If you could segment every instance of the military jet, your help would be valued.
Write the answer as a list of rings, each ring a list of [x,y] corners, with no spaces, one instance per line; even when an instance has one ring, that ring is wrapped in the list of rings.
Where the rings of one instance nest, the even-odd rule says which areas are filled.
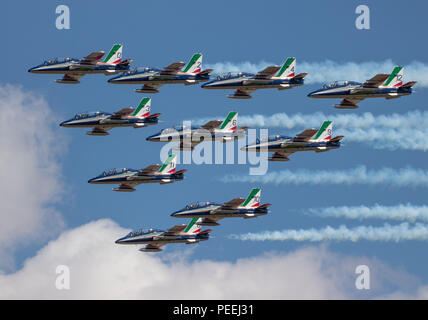
[[[160,113],[150,114],[151,100],[150,98],[144,97],[140,102],[137,108],[127,107],[120,110],[114,113],[109,113],[101,111],[89,112],[81,113],[76,115],[71,119],[63,122],[59,125],[63,127],[82,128],[93,128],[92,131],[85,132],[87,135],[96,136],[104,136],[109,135],[108,130],[117,127],[126,127],[141,128],[157,124]]]
[[[188,205],[182,209],[171,214],[171,216],[179,218],[202,218],[202,220],[199,224],[204,226],[215,226],[220,225],[216,222],[224,218],[241,217],[245,219],[251,218],[255,218],[262,215],[266,215],[271,204],[266,204],[260,205],[261,188],[253,188],[246,199],[242,198],[236,198],[223,204],[208,202],[198,202],[194,204]]]
[[[354,109],[358,108],[357,103],[367,98],[382,98],[389,99],[398,98],[402,96],[410,95],[412,92],[412,86],[416,84],[416,81],[410,81],[403,85],[403,67],[397,65],[391,74],[378,74],[363,83],[352,81],[346,81],[342,83],[336,82],[328,85],[324,85],[321,89],[312,92],[308,94],[308,97],[315,98],[340,98],[344,99],[338,105],[334,105],[335,108],[342,109]]]
[[[157,164],[153,164],[143,169],[137,170],[127,168],[121,169],[114,169],[104,172],[98,176],[89,180],[88,183],[93,184],[120,184],[118,188],[111,189],[114,191],[121,192],[132,192],[136,190],[134,187],[140,184],[149,183],[156,183],[163,184],[172,183],[176,181],[182,181],[184,178],[184,174],[187,170],[176,171],[176,154],[170,154],[163,165]]]
[[[106,58],[102,61],[99,60],[104,56],[105,51],[99,51],[93,52],[82,59],[70,58],[68,57],[64,59],[60,60],[57,58],[46,61],[42,64],[27,70],[31,73],[50,74],[64,74],[63,78],[56,80],[57,83],[68,84],[77,84],[81,82],[78,80],[86,74],[97,74],[112,75],[127,71],[132,61],[133,60],[129,59],[122,61],[122,50],[123,46],[115,43]]]
[[[339,136],[332,138],[332,128],[333,126],[331,121],[325,121],[319,130],[315,129],[307,129],[300,133],[294,137],[292,137],[277,135],[272,136],[265,140],[256,139],[256,143],[241,148],[242,151],[253,151],[257,152],[264,151],[268,152],[273,151],[276,153],[270,158],[267,159],[270,161],[289,161],[289,156],[295,152],[304,151],[308,151],[323,152],[339,148],[341,144],[340,141],[345,137]]]
[[[267,89],[276,88],[280,90],[290,89],[304,84],[304,78],[308,73],[301,73],[295,76],[296,59],[292,57],[287,59],[281,67],[275,65],[267,67],[263,70],[254,75],[249,73],[240,72],[236,74],[229,73],[222,75],[211,81],[204,83],[201,87],[205,89],[236,89],[233,95],[228,95],[227,98],[240,99],[248,99],[252,97],[250,94],[259,89]]]
[[[199,127],[193,126],[179,126],[172,128],[167,128],[158,133],[148,137],[146,141],[161,142],[179,141],[180,143],[179,147],[173,149],[180,150],[193,150],[194,146],[204,141],[215,141],[228,142],[243,138],[248,127],[237,127],[238,112],[230,112],[224,121],[218,120],[213,120]]]
[[[157,93],[160,86],[167,84],[177,84],[192,85],[200,82],[209,80],[209,74],[213,71],[212,69],[202,70],[202,53],[195,53],[187,65],[183,62],[175,62],[160,70],[148,67],[127,72],[111,79],[107,82],[114,84],[143,84],[142,89],[136,89],[135,92],[140,93]]]
[[[193,218],[188,225],[182,224],[174,226],[166,231],[157,229],[139,230],[130,232],[127,236],[121,238],[115,241],[116,244],[131,244],[135,245],[142,244],[146,244],[146,246],[138,250],[142,252],[157,252],[162,251],[161,247],[167,244],[174,243],[194,244],[203,241],[209,240],[209,234],[212,230],[209,229],[201,231],[198,218]]]

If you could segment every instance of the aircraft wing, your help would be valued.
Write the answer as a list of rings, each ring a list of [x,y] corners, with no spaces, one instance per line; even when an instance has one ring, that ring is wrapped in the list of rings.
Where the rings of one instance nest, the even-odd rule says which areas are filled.
[[[228,95],[229,98],[240,99],[247,99],[251,98],[251,96],[250,94],[257,90],[255,89],[237,89],[234,93],[233,95]]]
[[[157,243],[148,244],[144,247],[140,249],[139,250],[139,251],[146,252],[156,252],[161,251],[163,250],[159,248],[163,246],[167,244],[166,243],[156,242]]]
[[[58,80],[56,80],[56,82],[61,83],[79,83],[79,79],[85,75],[84,73],[76,72],[67,72],[69,73],[65,73],[62,79]]]
[[[222,124],[222,121],[218,120],[212,120],[205,124],[200,127],[207,130],[212,130],[218,127]]]
[[[287,152],[277,151],[279,152],[275,152],[271,158],[268,158],[269,161],[288,161],[291,159],[287,158],[294,153],[290,152]]]
[[[364,88],[376,88],[380,86],[389,76],[389,74],[378,74],[373,77],[365,82],[363,85]]]
[[[351,97],[343,99],[340,103],[339,105],[335,105],[334,107],[340,109],[354,109],[358,108],[357,103],[363,100],[363,98],[355,98],[351,96]]]
[[[214,210],[214,212],[217,211],[230,210],[238,208],[245,200],[244,198],[235,198],[225,203],[221,206],[218,208]]]
[[[121,119],[127,116],[133,112],[134,110],[134,108],[130,107],[126,107],[114,113],[111,117],[111,119]]]
[[[79,61],[79,64],[84,65],[94,65],[104,56],[105,52],[103,51],[96,51],[89,54],[89,55]]]
[[[298,134],[293,138],[293,142],[305,142],[309,140],[314,134],[318,132],[318,130],[313,128],[309,129],[307,129]]]
[[[271,65],[273,66],[269,66],[262,70],[257,73],[254,78],[257,79],[269,79],[277,73],[280,69],[280,67],[275,65]]]
[[[185,63],[181,62],[174,62],[160,71],[161,76],[162,75],[166,75],[175,74],[179,72],[185,65]]]
[[[150,165],[145,168],[140,170],[138,173],[138,175],[145,175],[152,174],[157,171],[163,166],[158,164],[152,164],[154,165]]]
[[[180,225],[176,225],[170,228],[163,233],[162,236],[167,236],[178,235],[185,229],[187,225],[185,224],[178,224]]]
[[[193,150],[194,146],[195,146],[203,141],[190,141],[190,143],[185,143],[182,141],[181,140],[179,147],[173,147],[173,150]]]

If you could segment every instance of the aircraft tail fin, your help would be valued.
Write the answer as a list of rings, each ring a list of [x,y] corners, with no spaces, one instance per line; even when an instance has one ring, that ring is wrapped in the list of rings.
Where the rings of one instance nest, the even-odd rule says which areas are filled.
[[[183,232],[185,234],[197,234],[201,232],[201,225],[198,223],[201,223],[203,219],[201,218],[193,218],[186,227]]]
[[[203,55],[200,53],[195,53],[192,57],[186,67],[181,71],[185,73],[196,74],[200,73],[202,69],[202,61]]]
[[[312,138],[313,140],[318,141],[330,141],[332,136],[332,127],[333,129],[332,121],[324,121],[322,125],[315,135]]]
[[[243,202],[242,206],[246,208],[258,208],[260,205],[261,189],[259,188],[253,188],[250,193],[246,200]]]
[[[103,63],[110,64],[117,64],[121,63],[122,55],[122,50],[123,46],[120,44],[114,44],[109,53],[104,60]]]
[[[165,174],[171,174],[175,173],[176,169],[176,161],[177,163],[176,155],[171,153],[158,171],[158,173]]]
[[[142,98],[142,99],[137,107],[134,111],[131,116],[141,118],[145,118],[149,116],[150,115],[151,103],[151,98],[146,97]]]
[[[401,66],[396,66],[393,70],[392,72],[382,85],[383,87],[394,88],[401,87],[403,83],[402,81],[404,72],[404,68]]]
[[[237,128],[237,126],[238,112],[232,111],[230,111],[226,118],[219,127],[218,130],[221,131],[235,131]]]
[[[282,79],[292,78],[295,76],[296,58],[292,57],[288,57],[276,75],[276,77],[278,77]]]

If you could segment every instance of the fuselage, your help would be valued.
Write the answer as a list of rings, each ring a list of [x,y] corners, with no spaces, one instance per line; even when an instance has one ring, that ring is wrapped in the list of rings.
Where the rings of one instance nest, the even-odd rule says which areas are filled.
[[[250,216],[258,216],[265,215],[269,212],[267,208],[252,208],[240,207],[232,209],[223,210],[218,210],[222,205],[222,204],[207,202],[200,203],[189,205],[182,209],[175,212],[171,214],[171,216],[181,218],[194,218],[198,217],[207,218],[215,218],[238,217],[247,218]]]
[[[104,172],[98,176],[87,181],[92,184],[106,184],[137,183],[139,184],[144,183],[168,183],[176,181],[180,181],[184,179],[183,173],[172,173],[170,174],[166,173],[152,174],[138,175],[139,170],[125,168],[120,170],[116,169]]]
[[[335,83],[326,85],[322,88],[314,91],[308,94],[308,97],[315,98],[354,98],[358,99],[373,98],[384,98],[388,99],[397,98],[403,96],[412,94],[412,89],[408,88],[396,87],[398,88],[390,87],[368,88],[363,88],[363,84],[357,82],[351,81],[347,81],[343,84]]]
[[[135,231],[130,233],[126,236],[116,240],[115,244],[130,244],[134,245],[139,244],[153,244],[180,243],[195,242],[204,241],[209,239],[209,234],[189,234],[165,235],[161,235],[166,232],[163,230],[154,230],[152,229],[147,231]]]
[[[340,141],[336,142],[326,141],[318,141],[310,140],[306,142],[294,142],[293,138],[284,136],[276,136],[263,141],[259,141],[254,144],[251,144],[244,147],[241,150],[249,152],[258,152],[262,151],[269,152],[279,152],[279,151],[292,153],[302,151],[310,151],[321,152],[339,148],[341,143]]]
[[[106,112],[99,111],[91,113],[86,113],[78,114],[73,118],[60,123],[60,126],[67,127],[79,127],[84,128],[100,126],[117,127],[123,127],[136,126],[140,127],[141,125],[146,126],[150,125],[154,125],[158,123],[158,119],[154,117],[152,118],[141,118],[129,116],[123,119],[111,119],[112,114]]]
[[[212,141],[231,141],[245,137],[245,131],[241,130],[208,130],[198,127],[184,127],[180,127],[170,128],[164,129],[156,134],[150,136],[145,139],[148,141],[156,142],[185,141],[199,141],[203,140]]]
[[[201,87],[205,89],[270,89],[268,88],[286,89],[297,86],[300,86],[304,84],[303,78],[299,79],[282,79],[278,77],[274,77],[267,79],[257,79],[254,74],[246,73],[240,73],[236,75],[227,74],[229,75],[219,76],[215,79],[204,83]]]
[[[106,75],[110,75],[120,73],[129,70],[129,65],[116,64],[108,64],[99,62],[93,65],[90,64],[86,65],[79,65],[80,60],[73,58],[66,58],[61,61],[57,59],[50,60],[43,63],[39,65],[29,69],[28,72],[32,73],[49,74],[59,74],[72,73],[97,74],[101,73]]]
[[[152,85],[161,84],[185,84],[190,85],[209,80],[209,75],[190,74],[181,72],[174,74],[161,74],[161,70],[157,69],[149,68],[144,68],[144,71],[130,71],[118,76],[112,78],[108,80],[109,83],[118,84],[154,84]]]

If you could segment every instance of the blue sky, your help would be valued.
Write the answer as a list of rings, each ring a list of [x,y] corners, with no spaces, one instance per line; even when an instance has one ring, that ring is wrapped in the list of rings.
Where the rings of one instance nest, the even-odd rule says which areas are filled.
[[[189,1],[123,1],[119,4],[102,1],[46,1],[40,2],[8,1],[0,14],[0,26],[3,31],[2,69],[0,82],[13,84],[42,95],[53,110],[56,123],[70,118],[76,113],[88,110],[114,111],[127,106],[135,106],[143,96],[132,91],[137,85],[110,85],[104,75],[87,75],[78,86],[59,85],[53,81],[60,76],[28,74],[27,69],[53,57],[82,57],[94,50],[109,50],[113,43],[123,43],[123,57],[134,59],[133,66],[163,67],[174,61],[187,61],[194,52],[204,52],[204,64],[250,62],[256,64],[266,61],[281,64],[287,56],[297,56],[297,72],[306,72],[299,67],[299,62],[320,63],[329,60],[339,63],[383,62],[389,60],[404,65],[417,61],[426,63],[427,46],[425,40],[427,2],[419,1],[406,2],[400,1],[327,1],[310,2],[268,1],[253,3],[242,1],[193,2]],[[135,130],[130,128],[113,129],[108,137],[88,137],[83,130],[54,127],[59,143],[66,147],[60,157],[62,180],[67,188],[61,201],[55,204],[70,229],[101,218],[110,218],[126,228],[153,227],[166,228],[184,221],[170,217],[171,213],[194,201],[203,200],[220,202],[247,195],[252,187],[262,186],[262,202],[272,203],[271,214],[257,219],[242,220],[238,219],[223,220],[220,227],[216,227],[211,240],[197,246],[189,258],[235,261],[240,258],[256,256],[268,251],[291,252],[310,244],[305,242],[243,242],[227,238],[230,234],[275,230],[332,226],[383,225],[382,221],[356,221],[308,216],[302,213],[303,209],[336,206],[426,204],[426,188],[355,185],[351,186],[335,185],[250,185],[243,183],[223,183],[218,178],[230,173],[247,175],[247,165],[178,165],[188,171],[185,181],[168,185],[140,185],[134,193],[113,193],[110,186],[88,185],[87,180],[108,168],[117,167],[142,168],[152,163],[158,163],[162,144],[147,142],[144,138],[168,126],[178,124],[183,120],[224,116],[233,109],[241,115],[286,113],[290,115],[297,113],[309,114],[320,111],[326,114],[370,112],[375,115],[427,110],[426,104],[427,88],[417,87],[413,96],[387,101],[383,99],[365,100],[357,110],[336,110],[331,107],[334,101],[309,99],[306,94],[318,88],[322,84],[311,84],[288,91],[262,90],[254,93],[251,100],[232,100],[226,98],[227,91],[208,91],[196,86],[171,85],[162,87],[159,94],[152,95],[152,112],[162,112],[161,123],[157,126]],[[367,144],[346,142],[343,148],[322,154],[308,153],[295,154],[289,163],[269,163],[269,171],[308,169],[319,170],[348,169],[363,165],[370,169],[411,167],[426,169],[426,151],[378,150]],[[426,242],[419,241],[389,242],[371,242],[362,240],[357,242],[327,243],[332,252],[379,259],[394,267],[403,269],[427,282]],[[362,31],[355,28],[355,6],[368,3],[371,11],[371,30]],[[67,4],[71,11],[71,30],[55,29],[55,8],[57,4]],[[20,248],[16,254],[17,268],[45,244],[39,243]],[[295,134],[299,129],[271,129],[271,133]],[[171,245],[167,251],[177,250],[179,245]]]

